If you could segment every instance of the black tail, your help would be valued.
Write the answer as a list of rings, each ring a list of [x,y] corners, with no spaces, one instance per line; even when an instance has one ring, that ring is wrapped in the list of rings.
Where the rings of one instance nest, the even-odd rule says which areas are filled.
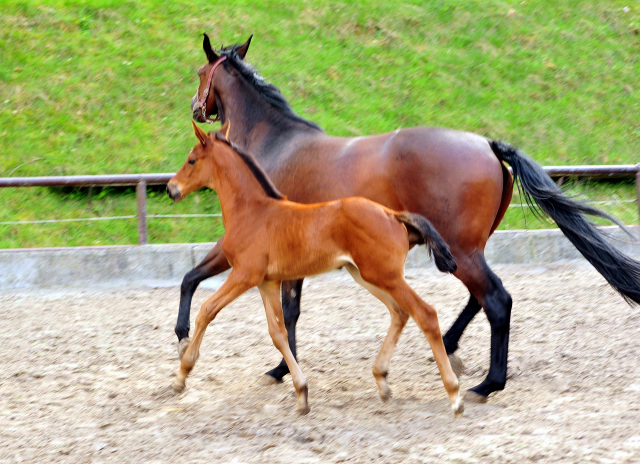
[[[451,253],[449,247],[444,240],[430,222],[424,217],[418,214],[407,212],[401,212],[396,214],[397,219],[406,225],[409,231],[411,245],[418,244],[425,244],[433,258],[438,269],[442,272],[454,273],[457,268],[457,264]]]
[[[497,158],[506,162],[512,167],[515,182],[519,183],[527,202],[532,205],[536,204],[540,209],[554,220],[565,235],[580,252],[627,302],[640,304],[640,263],[623,254],[605,240],[604,236],[583,214],[596,216],[608,219],[627,230],[618,220],[607,214],[586,204],[574,200],[565,195],[562,191],[537,163],[517,149],[504,142],[496,141],[488,141]]]

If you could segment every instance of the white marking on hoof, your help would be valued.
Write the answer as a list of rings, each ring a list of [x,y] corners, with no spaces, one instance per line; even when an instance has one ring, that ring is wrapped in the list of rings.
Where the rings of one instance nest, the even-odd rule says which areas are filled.
[[[453,405],[452,403],[452,409],[454,413],[454,416],[457,418],[461,417],[464,411],[464,405],[462,400],[459,396]]]
[[[386,385],[385,384],[382,388],[379,384],[379,395],[382,401],[387,403],[390,399],[392,395],[390,388]]]
[[[470,390],[466,392],[463,399],[470,402],[482,404],[487,402],[487,397],[481,395],[477,393]]]
[[[279,380],[265,373],[259,381],[259,385],[264,386],[268,386],[282,383],[282,380]]]
[[[465,368],[463,361],[455,354],[450,354],[448,356],[450,364],[454,372],[459,379],[462,374],[464,374]]]
[[[185,385],[185,380],[180,378],[176,377],[172,385],[174,391],[178,393],[180,393],[185,389],[186,383]]]
[[[186,337],[184,338],[178,342],[178,350],[179,360],[181,360],[188,347],[190,343],[190,337]]]
[[[310,408],[307,404],[307,406],[299,408],[298,409],[298,414],[301,415],[305,415],[309,413],[310,412]]]

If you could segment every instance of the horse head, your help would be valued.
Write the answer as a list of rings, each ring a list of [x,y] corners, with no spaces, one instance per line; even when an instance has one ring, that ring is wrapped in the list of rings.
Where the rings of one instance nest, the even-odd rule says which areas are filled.
[[[191,109],[194,120],[200,122],[214,122],[220,120],[221,116],[221,110],[219,106],[220,101],[218,92],[215,84],[214,73],[216,69],[227,57],[221,52],[228,51],[235,52],[243,61],[250,45],[252,35],[243,45],[235,45],[228,50],[224,50],[217,52],[212,48],[210,40],[205,32],[203,42],[203,49],[207,58],[208,62],[198,70],[199,84],[195,94],[191,101]],[[214,119],[210,118],[215,115]]]

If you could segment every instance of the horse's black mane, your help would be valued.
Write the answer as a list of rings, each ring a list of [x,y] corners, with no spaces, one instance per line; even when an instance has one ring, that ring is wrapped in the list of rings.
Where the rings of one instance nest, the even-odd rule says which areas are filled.
[[[235,151],[248,167],[254,176],[258,181],[266,194],[270,197],[275,199],[284,200],[286,198],[275,186],[264,170],[258,163],[253,156],[247,153],[231,142],[222,134],[216,131],[214,135],[216,139],[225,143],[231,147]]]
[[[228,46],[223,48],[217,52],[228,59],[223,64],[224,67],[228,62],[238,71],[245,80],[251,84],[266,101],[289,117],[314,129],[322,131],[321,127],[314,122],[304,119],[293,111],[279,90],[276,86],[266,81],[248,64],[241,58],[237,52],[239,45]]]

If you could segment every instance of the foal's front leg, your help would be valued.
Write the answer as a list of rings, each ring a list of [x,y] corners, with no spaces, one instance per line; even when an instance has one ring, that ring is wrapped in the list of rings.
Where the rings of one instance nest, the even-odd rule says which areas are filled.
[[[304,414],[309,413],[307,380],[298,365],[289,345],[287,337],[287,331],[285,327],[281,302],[280,301],[280,288],[281,282],[265,281],[258,287],[261,294],[265,308],[269,331],[269,333],[275,346],[282,354],[288,366],[298,398],[298,413]]]
[[[186,378],[194,366],[199,356],[199,349],[206,329],[210,322],[214,320],[219,311],[247,290],[254,286],[245,279],[234,269],[218,290],[209,298],[204,302],[196,318],[193,337],[181,358],[181,367],[177,374],[172,387],[177,391],[182,391],[185,387]]]

